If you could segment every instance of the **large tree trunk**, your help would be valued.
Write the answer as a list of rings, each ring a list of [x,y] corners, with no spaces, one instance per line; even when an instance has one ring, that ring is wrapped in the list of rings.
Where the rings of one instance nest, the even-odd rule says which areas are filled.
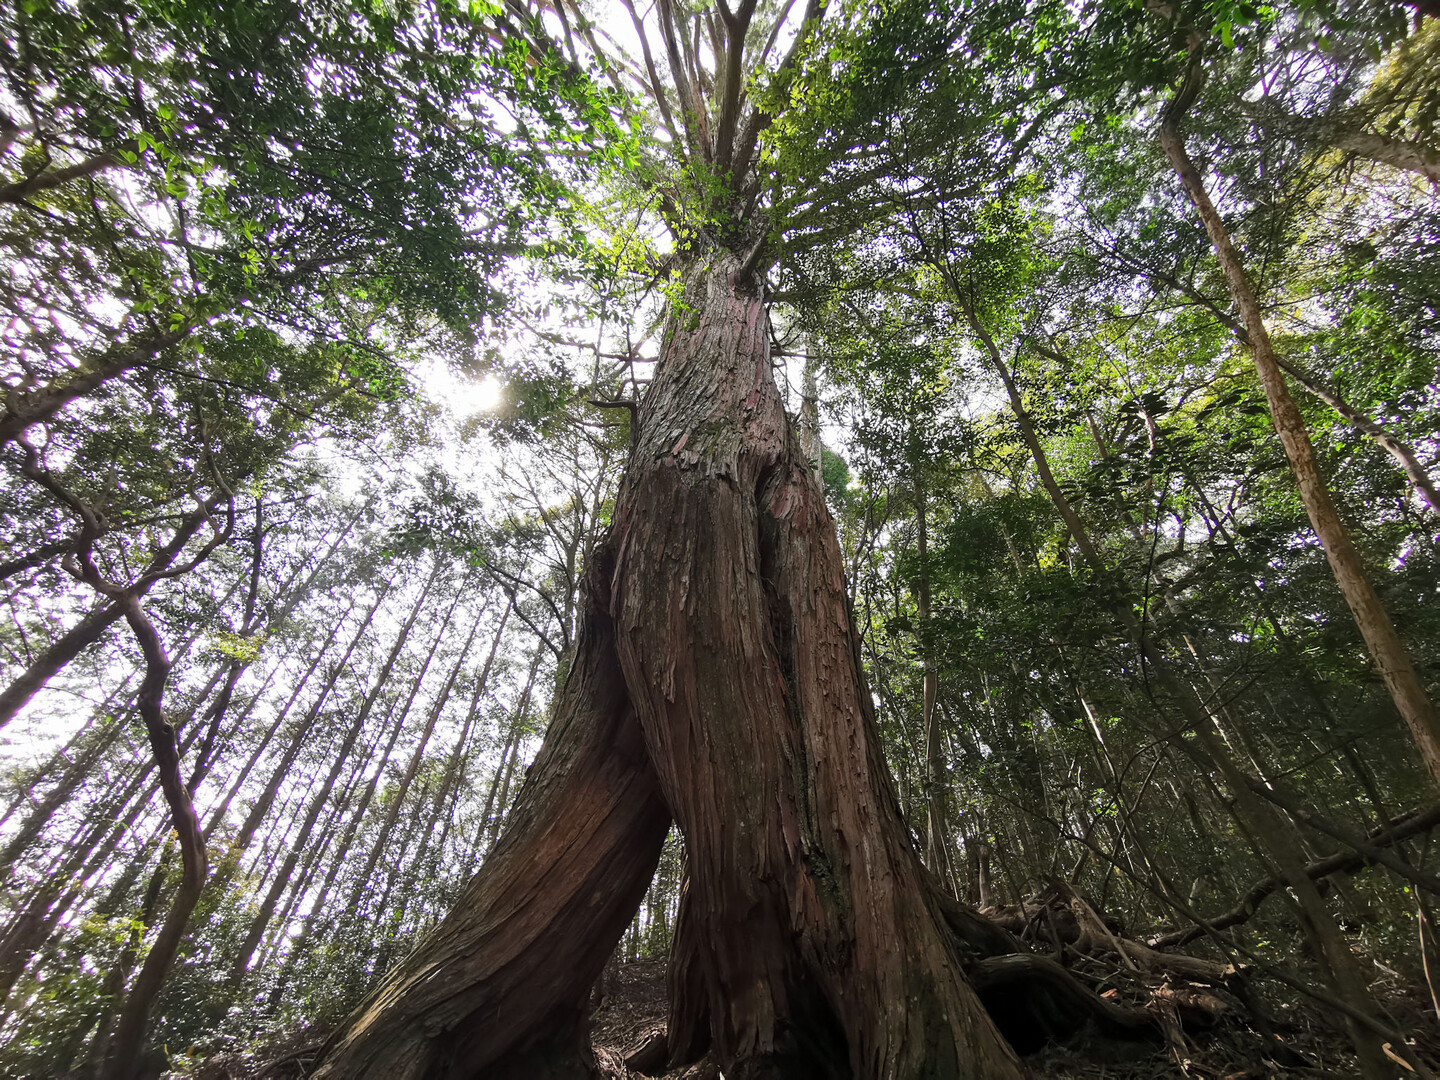
[[[740,260],[723,252],[695,262],[668,325],[662,360],[639,415],[639,432],[608,540],[591,560],[590,605],[557,714],[501,840],[457,908],[332,1041],[316,1075],[328,1077],[586,1076],[582,1019],[588,991],[643,894],[660,852],[670,809],[685,834],[689,869],[673,960],[672,1054],[679,1060],[711,1047],[728,1077],[1012,1077],[1022,1070],[961,974],[961,957],[936,892],[911,844],[885,767],[850,622],[835,528],[785,414],[771,371],[764,299],[740,276]]]
[[[879,743],[848,612],[843,566],[833,522],[783,409],[771,370],[764,300],[735,279],[739,262],[720,255],[694,268],[641,416],[641,432],[616,513],[614,594],[620,662],[665,795],[686,838],[688,875],[673,956],[672,1054],[683,1059],[709,1041],[727,1076],[961,1077],[1017,1075],[1020,1068],[961,975],[955,947],[901,817]]]

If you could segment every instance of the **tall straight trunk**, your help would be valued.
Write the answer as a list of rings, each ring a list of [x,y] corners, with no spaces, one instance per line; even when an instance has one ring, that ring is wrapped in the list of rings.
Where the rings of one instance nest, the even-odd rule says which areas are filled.
[[[1335,988],[1358,1015],[1373,1021],[1378,1012],[1355,958],[1313,882],[1305,873],[1301,841],[1293,822],[1278,815],[1254,793],[1225,746],[1212,716],[1174,667],[1125,597],[1112,594],[1109,598],[1116,620],[1133,640],[1155,683],[1165,690],[1186,718],[1186,728],[1195,732],[1207,760],[1224,775],[1241,814],[1258,837],[1262,835],[1301,906],[1306,928],[1331,976]],[[972,308],[947,261],[940,268],[1006,388],[1009,401],[1044,487],[1068,528],[1087,566],[1102,584],[1111,581],[1110,571],[1086,526],[1055,481],[1046,454],[1013,377],[993,339]],[[1390,1075],[1372,1024],[1351,1018],[1350,1033],[1365,1076],[1371,1080]],[[1165,738],[1187,755],[1195,756],[1195,750],[1172,731]]]
[[[58,809],[67,802],[78,786],[89,778],[96,764],[115,744],[124,730],[128,709],[128,702],[126,710],[113,717],[106,726],[97,731],[91,731],[92,738],[84,745],[55,784],[34,807],[0,851],[0,882],[7,878],[11,869],[45,828]]]
[[[439,718],[447,703],[464,664],[485,613],[483,607],[473,625],[427,715],[426,723],[407,764],[376,834],[365,863],[350,894],[346,907],[349,911],[358,912],[370,879],[389,841],[390,835],[403,807]],[[445,634],[443,629],[436,647]]]
[[[1395,436],[1381,424],[1349,403],[1333,386],[1294,363],[1276,355],[1276,362],[1303,387],[1328,405],[1339,415],[1386,450],[1400,465],[1415,490],[1432,511],[1440,514],[1440,492],[1412,446]]]
[[[415,833],[420,830],[419,818],[413,820],[399,844],[393,872],[386,874],[384,887],[373,908],[381,934],[375,957],[375,967],[378,972],[388,968],[404,932],[412,903],[420,897],[420,891],[415,887],[423,870],[424,843],[408,867],[404,866],[404,855],[414,841]],[[389,911],[390,897],[399,889],[399,904],[393,911]],[[422,790],[422,798],[429,793]]]
[[[293,685],[289,697],[276,711],[270,725],[256,742],[249,756],[235,773],[219,802],[212,809],[203,833],[208,844],[218,827],[223,823],[232,801],[249,780],[255,767],[268,751],[294,704],[333,642],[350,611],[332,625],[326,640],[314,654],[306,671]]]
[[[345,825],[340,839],[332,851],[326,876],[316,895],[311,908],[312,916],[325,910],[334,884],[342,868],[347,864],[350,851],[386,771],[392,754],[433,659],[448,629],[461,594],[458,588],[432,647],[426,651],[425,658],[411,683],[409,692],[403,704],[389,711],[394,720],[384,747],[378,755],[372,754],[367,756],[379,763],[366,784],[359,802],[345,816]],[[359,880],[342,910],[342,919],[350,919],[359,915],[358,905],[365,891],[367,872]],[[313,918],[307,920],[293,947],[293,954],[298,954],[309,947],[317,920]],[[382,827],[375,845],[376,852],[383,849],[393,817]],[[373,870],[373,860],[368,868]]]
[[[524,738],[536,677],[544,654],[542,646],[537,645],[520,699],[510,723],[500,763],[490,785],[485,806],[481,816],[481,827],[477,834],[476,848],[481,851],[488,851],[495,843],[508,807],[511,781],[516,771],[521,742]]]
[[[303,718],[296,725],[287,744],[260,794],[252,804],[244,821],[229,845],[227,856],[237,856],[246,849],[271,806],[292,765],[313,734],[313,726],[355,650],[369,629],[376,614],[389,592],[388,582],[380,591],[349,642],[343,656],[332,665],[318,694]],[[304,675],[296,684],[290,697],[279,711],[265,740],[252,754],[236,783],[213,813],[205,833],[207,839],[223,821],[226,810],[244,776],[251,771],[268,743],[284,722],[300,693],[305,688],[344,623],[343,617],[333,625],[327,639],[313,657]]]
[[[1160,143],[1204,225],[1245,328],[1256,368],[1311,524],[1320,539],[1335,578],[1357,624],[1372,659],[1410,733],[1431,779],[1440,786],[1440,719],[1382,603],[1369,584],[1361,558],[1337,512],[1324,479],[1319,470],[1304,421],[1290,394],[1262,314],[1240,257],[1198,171],[1188,154],[1178,123],[1199,92],[1205,74],[1198,57],[1192,61],[1184,86],[1166,110],[1160,130]]]
[[[288,938],[297,910],[310,890],[339,824],[339,815],[327,817],[321,828],[319,834],[305,852],[304,857],[285,879],[282,900],[275,913],[262,928],[261,943],[255,948],[253,970],[261,971],[272,962],[278,949]],[[335,800],[338,806],[345,806],[358,783],[364,767],[358,765],[344,786],[342,795]]]
[[[96,707],[85,724],[63,745],[19,783],[19,791],[0,819],[0,830],[27,803],[36,811],[50,799],[36,801],[32,789],[58,774],[57,787],[66,787],[66,796],[87,777],[96,759],[114,745],[124,727],[123,718],[132,707],[137,692],[127,678],[104,702]],[[5,866],[5,856],[0,855],[0,867]],[[100,726],[107,717],[113,722]]]
[[[923,669],[922,688],[922,719],[926,756],[927,860],[932,871],[953,891],[957,881],[953,861],[948,819],[948,798],[949,779],[944,750],[944,734],[937,708],[938,678],[930,637],[931,599],[928,564],[928,513],[927,494],[921,481],[916,483],[917,553],[920,564],[920,576],[915,588]]]
[[[334,1037],[319,1061],[316,1077],[589,1076],[582,1019],[591,987],[649,884],[672,812],[685,837],[690,868],[673,950],[672,1054],[685,1060],[709,1043],[727,1077],[797,1076],[887,1078],[1018,1077],[1023,1070],[963,978],[954,933],[907,833],[884,762],[850,621],[836,531],[773,382],[765,301],[737,256],[694,255],[638,420],[639,428],[608,539],[591,559],[588,600],[574,662],[549,732],[498,844],[457,908]]]
[[[192,771],[187,787],[192,797],[210,766],[210,756],[218,739],[239,680],[248,668],[252,660],[233,657],[227,665],[224,684],[201,720],[206,725],[204,733],[192,758]],[[252,550],[241,622],[236,635],[242,642],[249,639],[258,631],[257,612],[266,532],[263,521],[264,501],[257,496],[254,508],[255,521],[251,537]],[[296,575],[292,575],[287,587],[292,584]]]
[[[353,764],[331,800],[336,811],[326,816],[318,834],[294,868],[285,875],[281,892],[284,902],[262,930],[263,947],[260,951],[260,964],[268,960],[278,943],[289,938],[289,928],[296,910],[310,891],[327,855],[343,858],[343,852],[332,851],[331,842],[348,814],[356,793],[362,786],[369,762],[373,759],[382,733],[377,732],[375,737],[353,756]],[[285,827],[281,825],[266,843],[250,872],[262,880],[275,874],[274,856],[266,860],[270,854],[293,850],[286,845]],[[316,785],[312,784],[295,803],[296,811],[307,802]]]
[[[453,792],[459,792],[464,768],[465,753],[473,726],[478,714],[480,699],[487,690],[491,671],[507,624],[515,603],[514,595],[510,594],[493,638],[485,661],[475,683],[461,730],[449,758],[432,806],[430,827],[425,830],[423,843],[429,848],[435,822],[443,816],[440,834],[435,838],[433,846],[437,859],[443,859],[445,846],[456,816],[449,804]]]
[[[362,786],[366,763],[372,755],[367,753],[357,756],[355,767],[345,781],[340,795],[334,799],[336,812],[328,817],[314,843],[310,845],[298,870],[289,875],[285,883],[288,891],[284,904],[265,929],[264,945],[259,952],[258,969],[271,961],[278,947],[289,940],[291,924],[297,918],[296,911],[311,893],[322,865],[334,866],[343,862],[348,854],[348,838],[337,844],[333,843],[357,790]],[[328,891],[334,879],[332,874],[319,889],[302,924],[300,936],[289,949],[290,960],[281,974],[282,982],[288,973],[312,921],[321,917],[327,906]]]
[[[285,861],[255,915],[229,975],[234,982],[243,976],[273,914],[276,906],[303,851],[313,828],[330,796],[333,785],[355,745],[380,693],[388,683],[390,674],[428,597],[431,588],[439,577],[442,566],[438,558],[431,574],[379,671],[374,675],[370,688],[334,757],[332,768],[321,789],[311,801]]]
[[[257,499],[252,558],[247,595],[237,636],[243,640],[251,638],[267,623],[273,626],[282,625],[305,597],[320,574],[333,560],[335,554],[363,512],[363,507],[350,517],[326,550],[312,565],[304,561],[297,564],[277,591],[277,600],[284,599],[280,609],[267,615],[257,611],[263,551],[262,501]],[[196,759],[189,786],[192,793],[211,765],[209,756],[238,680],[252,661],[236,659],[231,662],[225,687],[207,714],[210,725]],[[334,639],[345,616],[332,625],[325,644],[305,675],[298,681],[289,701],[240,774],[241,783],[270,741],[298,693],[306,684],[320,656]],[[226,810],[234,792],[233,786],[213,815],[205,830],[207,840]],[[380,594],[381,600],[388,591],[388,583]],[[353,599],[346,615],[353,609]],[[303,573],[305,578],[297,584]]]
[[[242,729],[252,713],[258,706],[279,672],[279,664],[270,666],[254,693],[249,695],[241,709],[232,712],[234,685],[229,679],[234,670],[227,667],[228,693],[222,687],[222,696],[207,709],[210,722],[196,732],[193,741],[198,744],[194,761],[186,786],[192,797],[219,761],[218,749],[230,743]],[[221,726],[228,719],[228,724]]]
[[[411,817],[398,841],[392,870],[384,875],[384,885],[374,906],[378,918],[383,917],[397,885],[401,886],[402,896],[398,910],[391,918],[394,926],[400,927],[411,902],[417,893],[414,887],[420,868],[420,858],[423,854],[423,845],[407,866],[406,856],[422,827],[422,819],[417,815]],[[429,784],[428,779],[421,787],[417,801],[424,801],[428,795]]]
[[[313,887],[313,883],[327,854],[331,865],[342,862],[346,854],[344,849],[332,850],[331,842],[362,783],[368,763],[379,738],[362,753],[357,755],[354,767],[346,778],[340,795],[334,800],[337,810],[325,822],[320,834],[288,885],[289,896],[268,929],[257,968],[270,962],[281,945],[290,939],[290,926],[297,917],[296,911]],[[272,1003],[279,1000],[305,952],[311,923],[322,916],[331,877],[312,902],[310,911],[304,916],[299,939],[287,948],[285,960],[275,979],[269,997]]]

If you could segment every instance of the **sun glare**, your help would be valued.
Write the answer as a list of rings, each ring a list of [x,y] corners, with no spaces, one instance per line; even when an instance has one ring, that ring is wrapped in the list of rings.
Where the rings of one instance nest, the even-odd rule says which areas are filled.
[[[487,375],[483,379],[463,381],[454,388],[450,402],[452,409],[459,415],[469,415],[479,412],[492,411],[500,405],[503,398],[504,384],[496,375]]]

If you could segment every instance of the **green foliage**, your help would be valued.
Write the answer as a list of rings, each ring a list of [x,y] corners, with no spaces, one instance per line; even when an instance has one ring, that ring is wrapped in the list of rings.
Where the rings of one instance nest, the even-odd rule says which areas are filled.
[[[1205,234],[1155,141],[1155,114],[1177,83],[1196,31],[1215,36],[1204,52],[1210,79],[1186,126],[1226,220],[1261,290],[1282,355],[1435,461],[1435,276],[1430,199],[1403,176],[1335,163],[1335,147],[1311,132],[1344,132],[1379,75],[1429,48],[1426,28],[1406,43],[1398,7],[1257,9],[1225,4],[1146,14],[1139,6],[1049,10],[1036,4],[1037,19],[930,21],[956,60],[906,73],[901,29],[843,42],[846,63],[807,82],[834,133],[868,121],[865,217],[843,218],[846,242],[806,249],[804,225],[784,266],[812,348],[824,356],[837,418],[849,422],[857,481],[841,532],[856,569],[856,607],[892,764],[916,833],[924,833],[928,784],[920,712],[922,655],[932,657],[938,675],[959,888],[973,899],[980,841],[1004,853],[994,869],[1012,900],[1071,868],[1107,907],[1142,925],[1170,919],[1159,880],[1193,882],[1202,911],[1219,910],[1264,871],[1205,776],[1165,747],[1176,718],[1113,612],[1123,603],[1214,707],[1245,768],[1285,778],[1329,814],[1350,819],[1370,782],[1393,804],[1425,801],[1416,755],[1376,679],[1299,502]],[[1423,610],[1440,586],[1432,519],[1391,458],[1317,398],[1301,398],[1331,486],[1417,659],[1434,654],[1437,626]],[[1377,894],[1360,947],[1399,951],[1414,922],[1393,884],[1368,879]],[[1246,102],[1262,82],[1276,114],[1327,117],[1303,138]],[[818,135],[797,120],[777,158],[803,173]],[[1293,945],[1294,928],[1265,914],[1258,942],[1277,960]],[[1105,571],[1084,556],[1056,498],[1078,515]],[[925,491],[930,556],[918,558],[916,488]],[[1016,411],[1033,430],[1055,487],[1043,481]],[[920,620],[916,593],[922,576],[931,592],[931,619]],[[1414,76],[1404,94],[1418,101],[1434,78]],[[905,20],[903,4],[880,17]]]
[[[977,901],[982,850],[994,849],[994,897],[1010,902],[1069,877],[1138,933],[1174,923],[1179,900],[1218,913],[1268,871],[1118,611],[1123,610],[1207,704],[1243,769],[1284,782],[1356,831],[1430,796],[1300,506],[1207,238],[1155,141],[1157,118],[1197,48],[1208,75],[1185,132],[1258,289],[1282,356],[1436,461],[1440,220],[1424,185],[1349,150],[1355,133],[1435,146],[1435,20],[1415,28],[1394,4],[1102,4],[888,0],[834,8],[784,72],[748,74],[748,98],[769,111],[758,168],[737,181],[648,137],[647,104],[602,87],[605,74],[523,35],[515,6],[47,3],[0,6],[12,92],[0,242],[12,257],[4,415],[92,370],[106,376],[30,429],[43,481],[10,444],[0,506],[8,546],[23,554],[75,536],[77,500],[104,518],[95,559],[119,580],[155,553],[196,500],[229,490],[237,524],[229,542],[148,599],[177,659],[167,705],[196,761],[200,798],[232,800],[213,832],[214,878],[156,1015],[155,1052],[175,1067],[345,1014],[457,895],[503,819],[569,662],[590,550],[605,530],[655,342],[699,316],[686,296],[707,243],[755,252],[821,374],[843,445],[820,449],[824,491],[838,523],[881,734],[909,823],[920,836],[936,785],[948,798],[953,887]],[[141,824],[91,880],[18,984],[0,1070],[22,1074],[87,1060],[91,1031],[114,1011],[112,975],[139,960],[144,886],[156,880],[160,912],[176,887],[158,812],[114,795],[139,769],[125,741],[127,646],[110,644],[64,690],[108,690],[70,758],[98,749],[95,765],[7,877],[6,914],[42,891],[70,836],[99,837],[127,812]],[[1391,613],[1436,686],[1440,576],[1433,518],[1385,452],[1316,396],[1300,396],[1324,469]],[[1413,976],[1412,895],[1369,872],[1332,899],[1367,956]],[[22,571],[0,642],[16,671],[93,599],[65,587],[54,553]],[[309,797],[360,714],[367,724],[308,841],[288,904],[262,920],[258,907]],[[682,849],[674,837],[624,947],[628,956],[662,956],[676,923]],[[462,420],[420,399],[422,362],[504,378],[500,405]],[[65,780],[67,757],[6,772],[17,824]],[[1238,933],[1270,962],[1290,963],[1297,930],[1278,903]],[[277,623],[248,627],[248,511],[263,500],[265,546],[252,608]],[[208,727],[206,680],[252,663],[223,726]],[[263,832],[228,854],[273,765],[286,761]],[[940,775],[931,774],[923,712],[926,668],[936,674]],[[231,973],[257,918],[263,941],[248,972]],[[399,631],[426,581],[434,588],[407,644]],[[481,627],[471,648],[442,614],[453,607]],[[278,724],[252,778],[225,787]],[[94,172],[15,189],[89,160]],[[368,509],[344,505],[346,490],[378,489]],[[435,689],[454,654],[458,676],[447,698]],[[423,747],[413,715],[437,720]],[[331,906],[307,908],[322,880]]]

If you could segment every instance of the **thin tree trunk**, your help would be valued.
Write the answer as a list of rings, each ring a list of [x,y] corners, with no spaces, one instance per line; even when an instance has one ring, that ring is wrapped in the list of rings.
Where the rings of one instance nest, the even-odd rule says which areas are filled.
[[[115,744],[124,730],[128,709],[114,716],[102,730],[89,732],[93,737],[69,765],[58,781],[25,819],[0,852],[0,881],[7,879],[11,869],[45,828],[57,810],[67,802],[77,787],[89,778],[95,765]]]
[[[53,676],[89,646],[99,640],[111,626],[127,616],[128,602],[116,596],[89,613],[78,623],[54,642],[0,694],[0,728],[8,723]],[[208,515],[220,501],[218,495],[184,516],[171,538],[151,559],[140,578],[140,583],[129,592],[137,600],[144,596],[158,576],[168,569],[180,552],[208,520]]]
[[[927,496],[922,482],[916,485],[917,545],[920,573],[916,594],[923,668],[922,693],[922,720],[925,742],[926,764],[927,860],[930,868],[952,892],[956,889],[957,881],[953,861],[948,815],[949,778],[944,749],[944,734],[937,705],[938,679],[930,640],[931,596],[928,565],[928,511]]]
[[[443,815],[441,831],[433,844],[438,858],[443,860],[445,845],[456,816],[449,804],[453,792],[459,792],[464,766],[464,754],[478,713],[480,698],[487,690],[490,674],[515,601],[514,595],[510,594],[470,700],[460,734],[453,748],[433,804],[431,826],[425,830],[425,844],[429,844],[435,821]]]
[[[218,757],[215,752],[218,745],[227,745],[243,727],[278,674],[279,664],[270,667],[261,683],[245,702],[244,707],[231,718],[228,728],[220,728],[216,722],[224,718],[219,716],[212,717],[212,723],[205,726],[203,739],[198,731],[192,741],[200,743],[187,785],[192,797],[217,763]],[[233,701],[233,685],[230,694],[223,703],[227,713]]]
[[[420,765],[441,713],[448,701],[485,613],[483,607],[428,713],[425,727],[413,751],[379,828],[367,858],[346,905],[347,911],[358,912],[370,879],[384,851]],[[445,635],[442,629],[436,648]]]
[[[318,836],[287,883],[288,894],[285,903],[266,931],[267,938],[264,955],[272,953],[276,944],[290,938],[289,927],[296,910],[312,892],[315,880],[322,867],[344,862],[346,847],[333,845],[332,841],[342,826],[354,817],[353,809],[357,793],[364,785],[369,764],[376,758],[376,751],[386,732],[382,729],[354,755],[354,763],[331,801],[334,811],[326,816]],[[285,828],[279,827],[276,834],[276,848],[285,847]],[[297,807],[305,804],[314,788],[313,784],[296,803]],[[321,905],[312,901],[309,917],[318,915]],[[321,891],[328,892],[328,882]],[[324,895],[317,899],[323,904]]]
[[[278,792],[295,760],[314,735],[314,725],[325,703],[333,691],[340,674],[348,668],[351,656],[369,629],[377,612],[389,593],[390,585],[385,583],[349,642],[343,656],[331,667],[323,686],[303,718],[295,727],[289,742],[228,848],[225,861],[228,866],[246,850],[271,807]],[[298,683],[272,726],[272,734],[281,724],[338,633],[343,619],[335,623],[327,640],[312,660],[304,676]],[[206,830],[207,837],[217,828],[229,801],[228,797],[214,813]],[[261,751],[257,749],[241,774],[252,769]]]
[[[1334,411],[1361,432],[1372,439],[1398,462],[1412,486],[1433,512],[1440,513],[1440,495],[1433,480],[1410,444],[1398,438],[1381,424],[1349,403],[1333,386],[1291,361],[1276,354],[1276,362],[1304,388],[1331,407]]]
[[[373,757],[378,738],[356,758],[355,766],[345,780],[341,794],[333,801],[337,811],[329,816],[291,883],[285,905],[271,922],[256,968],[262,968],[273,960],[278,949],[290,937],[289,928],[296,917],[295,912],[310,892],[316,875],[328,852],[331,867],[344,860],[345,850],[331,851],[331,841],[342,821],[350,817],[349,809],[356,792],[361,786],[367,763]],[[310,911],[302,918],[300,936],[287,950],[284,962],[276,976],[268,998],[271,1003],[279,1001],[292,975],[302,960],[302,946],[307,941],[311,923],[322,915],[328,883],[311,905]]]
[[[412,819],[409,828],[399,844],[393,872],[386,874],[384,887],[373,908],[377,927],[381,927],[381,938],[375,954],[375,970],[382,972],[388,969],[402,935],[413,902],[419,897],[418,876],[422,870],[425,847],[423,842],[408,870],[403,870],[404,854],[413,842],[420,823],[418,819]],[[390,898],[398,886],[400,893],[399,907],[391,914],[386,914]],[[421,799],[428,794],[422,785]],[[387,923],[389,928],[387,933],[384,928]]]
[[[322,865],[333,867],[343,862],[348,852],[348,841],[332,847],[332,842],[342,823],[351,818],[347,812],[364,776],[366,763],[372,754],[358,755],[355,767],[342,786],[341,794],[334,800],[335,812],[327,817],[314,843],[310,845],[298,870],[287,877],[285,901],[277,914],[264,929],[264,944],[259,949],[255,968],[259,971],[273,960],[279,947],[291,937],[290,928],[297,917],[296,912],[311,892],[316,877]],[[291,969],[311,923],[321,917],[325,909],[331,875],[312,904],[308,914],[301,918],[300,938],[289,948],[287,962],[277,981],[276,990],[281,988]]]
[[[230,973],[231,982],[236,982],[244,975],[252,955],[262,938],[280,897],[331,792],[332,787],[362,730],[381,691],[388,683],[390,673],[407,640],[434,583],[439,578],[441,563],[437,558],[435,566],[406,622],[401,628],[389,654],[376,676],[341,745],[336,752],[330,773],[320,790],[311,801],[296,837],[281,869],[254,917]]]
[[[1245,785],[1243,775],[1227,752],[1211,718],[1146,630],[1129,602],[1122,597],[1112,599],[1116,619],[1133,639],[1155,682],[1165,689],[1186,717],[1187,727],[1198,735],[1206,754],[1226,778],[1244,818],[1273,845],[1280,868],[1300,902],[1310,932],[1340,994],[1357,1013],[1373,1019],[1378,1013],[1353,955],[1311,880],[1304,873],[1304,859],[1292,823],[1273,814]],[[1088,567],[1102,583],[1110,580],[1109,571],[1087,528],[1054,480],[1045,452],[1013,380],[993,340],[970,306],[946,261],[940,266],[1006,387],[1012,409],[1045,488],[1067,526]],[[1366,1076],[1376,1078],[1391,1075],[1373,1028],[1351,1019],[1350,1032]],[[1185,753],[1195,752],[1173,732],[1168,738]]]
[[[510,804],[509,797],[511,782],[517,768],[518,759],[532,700],[532,693],[540,663],[544,655],[542,647],[537,646],[521,696],[511,723],[500,765],[490,787],[481,820],[483,824],[478,836],[483,838],[483,850],[487,851],[495,844]]]
[[[126,618],[145,656],[146,671],[136,704],[146,728],[182,858],[182,879],[175,899],[122,1008],[102,1075],[103,1080],[131,1080],[136,1074],[150,1010],[164,982],[204,884],[207,871],[206,850],[189,792],[182,780],[174,727],[166,721],[163,711],[163,697],[171,666],[156,630],[144,612],[137,596],[127,596]]]
[[[136,694],[128,677],[105,702],[95,708],[87,722],[74,733],[68,742],[54,751],[48,759],[19,782],[19,792],[0,818],[1,830],[23,805],[30,804],[33,812],[41,807],[46,800],[36,800],[32,790],[57,773],[62,773],[56,786],[67,786],[70,791],[87,777],[96,757],[112,747],[123,728],[123,718],[133,706]],[[107,717],[113,722],[100,727],[98,723]],[[5,866],[5,856],[0,854],[0,867]]]
[[[359,803],[347,813],[345,828],[331,855],[327,874],[315,897],[311,907],[312,916],[326,909],[334,883],[347,860],[352,846],[385,773],[395,746],[415,701],[431,662],[443,640],[462,592],[457,589],[433,646],[426,651],[424,661],[411,683],[411,688],[403,705],[397,710],[392,707],[391,714],[395,719],[384,748],[378,755],[369,756],[380,763],[366,784]],[[360,916],[359,904],[363,896],[369,873],[375,864],[371,861],[365,874],[361,875],[339,917],[348,921]],[[292,947],[292,955],[298,955],[308,947],[317,920],[312,917],[305,922],[304,927]],[[392,814],[380,831],[374,849],[376,859],[388,836],[389,827],[395,819]]]
[[[1376,665],[1433,781],[1440,785],[1440,715],[1432,704],[1386,611],[1367,580],[1363,563],[1338,515],[1323,477],[1320,473],[1303,419],[1288,391],[1256,297],[1227,230],[1189,156],[1178,123],[1198,93],[1205,74],[1198,58],[1193,60],[1183,88],[1165,111],[1159,138],[1163,148],[1203,222],[1248,335],[1253,358],[1268,399],[1275,424],[1312,525],[1320,539],[1334,575]]]

